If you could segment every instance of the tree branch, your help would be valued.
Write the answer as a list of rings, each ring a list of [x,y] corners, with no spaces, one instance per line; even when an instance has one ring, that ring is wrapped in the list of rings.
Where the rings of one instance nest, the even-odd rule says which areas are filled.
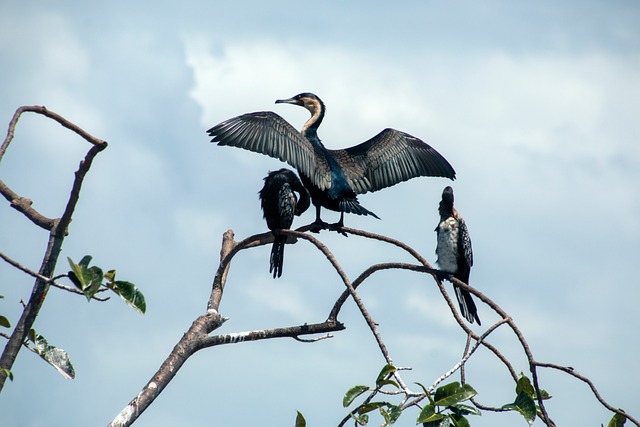
[[[92,144],[84,159],[75,173],[75,177],[67,204],[60,219],[53,220],[49,228],[45,227],[50,232],[46,251],[38,274],[44,277],[36,279],[30,298],[7,343],[0,358],[0,392],[3,387],[7,378],[7,374],[11,369],[22,346],[42,306],[47,295],[65,236],[78,200],[83,181],[96,155],[107,147],[106,142],[92,136],[76,125],[43,107],[32,106],[18,108],[10,123],[8,134],[0,149],[0,161],[4,155],[14,135],[17,123],[22,113],[27,112],[32,112],[43,115],[58,122],[63,126],[73,131]],[[36,211],[29,207],[22,212],[36,225],[43,226]],[[6,186],[0,186],[0,191],[6,190]]]
[[[534,361],[533,364],[539,367],[548,368],[562,371],[586,383],[589,387],[596,398],[604,407],[610,411],[626,417],[630,421],[640,427],[640,421],[631,416],[623,410],[614,407],[607,403],[601,396],[599,392],[591,380],[575,371],[575,368],[563,366],[557,364],[540,362]]]
[[[52,286],[65,291],[79,295],[85,296],[85,294],[78,289],[63,285],[56,282],[55,279],[68,276],[66,274],[57,276],[52,278],[48,278],[39,274],[24,266],[12,259],[0,251],[0,257],[5,261],[14,267],[33,277],[47,282]],[[102,302],[104,302],[110,299],[109,297],[104,298],[100,298],[93,295],[92,299]],[[97,292],[102,292],[106,289],[101,289]]]

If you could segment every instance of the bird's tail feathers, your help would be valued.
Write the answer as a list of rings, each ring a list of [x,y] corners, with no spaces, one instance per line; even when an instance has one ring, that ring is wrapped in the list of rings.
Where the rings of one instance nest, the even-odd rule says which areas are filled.
[[[461,312],[464,317],[471,323],[475,321],[481,326],[481,322],[477,313],[477,308],[471,294],[467,291],[461,288],[454,284],[454,288]]]
[[[376,214],[363,207],[356,199],[344,199],[339,202],[339,207],[340,211],[347,213],[351,213],[359,215],[365,215],[363,216],[369,215],[374,217],[380,219]]]
[[[283,265],[285,244],[287,239],[287,235],[275,235],[270,257],[270,267],[269,272],[274,274],[272,278],[281,277]]]

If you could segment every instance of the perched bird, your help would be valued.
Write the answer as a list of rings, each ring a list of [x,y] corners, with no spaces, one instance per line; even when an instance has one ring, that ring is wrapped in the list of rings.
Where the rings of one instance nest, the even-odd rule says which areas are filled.
[[[454,207],[454,197],[452,188],[448,185],[443,191],[439,207],[440,221],[435,230],[437,234],[437,245],[436,250],[438,266],[448,277],[452,276],[467,284],[468,284],[470,272],[473,262],[472,245],[466,223]],[[463,316],[471,323],[476,322],[481,325],[476,306],[469,292],[454,284],[455,293]]]
[[[249,113],[227,120],[209,129],[208,133],[218,145],[233,146],[268,155],[286,162],[296,168],[304,185],[310,192],[312,201],[316,208],[316,219],[313,226],[314,231],[324,228],[342,228],[345,212],[379,217],[359,204],[357,194],[376,191],[419,176],[435,176],[455,179],[455,171],[445,158],[430,146],[419,139],[401,131],[388,128],[367,141],[346,149],[332,150],[325,148],[318,136],[317,131],[325,115],[325,104],[313,93],[302,93],[288,99],[277,100],[276,103],[284,103],[302,106],[310,112],[311,116],[299,132],[278,114],[269,111]],[[320,219],[320,207],[341,212],[340,221],[330,225]]]
[[[269,228],[275,236],[270,257],[270,273],[273,272],[273,278],[280,277],[282,272],[285,244],[288,237],[279,231],[283,229],[290,229],[295,215],[300,215],[307,210],[310,204],[310,197],[308,192],[294,172],[288,169],[283,168],[277,171],[270,172],[264,179],[264,186],[259,192],[263,214]],[[299,193],[299,200],[295,193]]]

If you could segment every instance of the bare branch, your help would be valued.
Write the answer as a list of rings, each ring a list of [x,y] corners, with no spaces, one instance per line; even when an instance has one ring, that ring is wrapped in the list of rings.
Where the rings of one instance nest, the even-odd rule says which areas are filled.
[[[533,362],[534,365],[545,368],[549,368],[562,371],[586,383],[590,388],[597,400],[608,410],[623,416],[636,425],[640,427],[640,422],[636,419],[620,409],[614,407],[607,403],[601,396],[599,392],[591,380],[577,372],[574,368],[551,363]]]
[[[349,293],[353,299],[371,330],[382,353],[387,363],[394,365],[393,361],[379,332],[377,327],[377,323],[373,320],[361,299],[356,292],[355,288],[331,252],[318,240],[314,237],[308,234],[289,230],[282,230],[283,234],[291,235],[295,237],[307,240],[314,244],[317,248],[321,250],[339,274]],[[401,376],[394,372],[394,376],[404,391],[409,391]]]
[[[10,122],[7,134],[3,143],[0,147],[0,162],[14,137],[17,124],[22,114],[26,112],[31,112],[43,115],[58,122],[63,126],[77,134],[90,143],[96,148],[95,153],[101,151],[107,147],[106,142],[91,135],[76,125],[70,122],[61,116],[49,110],[42,106],[22,106],[16,110]],[[46,217],[30,206],[33,204],[30,199],[20,196],[14,192],[0,179],[0,193],[10,202],[11,206],[22,213],[36,225],[49,231],[52,231],[56,225],[56,220]],[[84,159],[90,163],[95,154]],[[82,179],[74,181],[74,186],[80,183]],[[76,174],[83,170],[82,166]],[[66,225],[63,230],[66,231]]]
[[[325,339],[329,339],[334,337],[334,336],[328,333],[327,334],[322,336],[310,339],[304,339],[297,336],[291,337],[295,340],[304,343],[314,343]]]
[[[0,149],[0,160],[3,157],[13,137],[18,120],[23,112],[34,112],[55,120],[63,126],[73,131],[92,144],[84,159],[75,173],[75,177],[67,204],[60,219],[53,220],[51,223],[43,224],[38,213],[29,206],[23,206],[21,212],[35,224],[50,231],[49,239],[41,267],[38,274],[46,279],[37,278],[32,291],[31,296],[6,345],[0,358],[0,390],[2,389],[7,378],[7,374],[12,368],[18,353],[42,306],[47,295],[65,236],[78,200],[83,181],[96,155],[107,147],[106,142],[92,136],[77,126],[55,113],[49,111],[44,107],[33,106],[29,107],[20,107],[14,115],[10,123],[8,134]],[[0,190],[5,197],[12,202],[18,197],[11,191],[7,191],[7,186],[1,185]]]
[[[197,345],[197,350],[201,349],[224,344],[228,344],[286,337],[295,338],[300,341],[299,336],[310,335],[339,331],[346,329],[342,323],[328,320],[322,323],[308,324],[283,328],[277,328],[219,335],[202,338]]]

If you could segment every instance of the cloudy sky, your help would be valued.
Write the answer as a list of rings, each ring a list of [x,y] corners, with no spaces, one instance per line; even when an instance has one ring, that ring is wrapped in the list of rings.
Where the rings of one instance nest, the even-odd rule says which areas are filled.
[[[64,259],[92,254],[97,265],[118,270],[118,277],[136,283],[146,295],[149,313],[142,317],[116,299],[101,304],[52,290],[34,328],[52,343],[70,352],[78,376],[68,381],[34,355],[23,350],[14,368],[15,380],[0,395],[2,426],[104,426],[139,392],[195,317],[204,312],[224,230],[234,229],[237,240],[266,230],[256,197],[265,174],[283,163],[251,152],[209,144],[205,130],[223,120],[249,111],[274,110],[299,129],[309,114],[302,109],[273,102],[306,90],[318,94],[329,107],[319,135],[330,149],[354,145],[391,126],[426,140],[449,160],[458,173],[457,181],[422,177],[359,199],[383,220],[348,216],[345,224],[403,240],[433,263],[438,202],[443,187],[451,183],[473,239],[475,262],[470,281],[516,319],[538,360],[571,366],[592,379],[605,399],[639,417],[640,401],[634,387],[640,379],[637,266],[640,234],[640,6],[636,1],[522,2],[323,2],[319,4],[279,1],[147,3],[123,2],[41,2],[7,0],[0,6],[0,121],[6,126],[17,106],[42,104],[110,143],[94,163],[63,250],[58,273],[68,270]],[[347,303],[341,317],[348,329],[314,345],[282,340],[225,346],[198,352],[138,422],[138,426],[212,426],[293,425],[297,409],[304,414],[310,426],[335,426],[345,413],[341,406],[342,395],[351,385],[372,383],[384,362],[354,303]],[[283,278],[274,281],[268,273],[268,246],[244,252],[234,261],[220,311],[230,319],[219,332],[234,332],[323,321],[343,288],[325,259],[304,242],[287,247]],[[372,278],[360,291],[397,365],[414,367],[404,379],[429,384],[459,361],[466,340],[432,283],[423,275],[387,271]],[[55,217],[61,214],[76,167],[88,146],[54,123],[33,115],[22,118],[15,139],[0,167],[0,178],[46,215]],[[584,384],[557,372],[541,371],[542,386],[554,396],[547,408],[558,425],[599,425],[611,419]],[[0,251],[37,270],[48,237],[6,204],[0,204]],[[352,279],[373,262],[411,260],[401,251],[359,238],[322,233],[319,238],[334,252]],[[484,405],[499,406],[513,399],[513,387],[503,367],[484,351],[468,362],[467,377]],[[15,323],[22,299],[27,299],[33,281],[2,262],[0,269],[0,311]],[[505,330],[492,334],[492,342],[511,358],[517,371],[528,370],[515,338]],[[487,414],[471,420],[474,426],[526,425],[517,414]],[[485,327],[498,317],[483,305],[478,310]],[[418,411],[408,411],[397,424],[413,427]],[[311,209],[295,225],[313,221]],[[335,221],[337,214],[324,211],[324,219]]]

